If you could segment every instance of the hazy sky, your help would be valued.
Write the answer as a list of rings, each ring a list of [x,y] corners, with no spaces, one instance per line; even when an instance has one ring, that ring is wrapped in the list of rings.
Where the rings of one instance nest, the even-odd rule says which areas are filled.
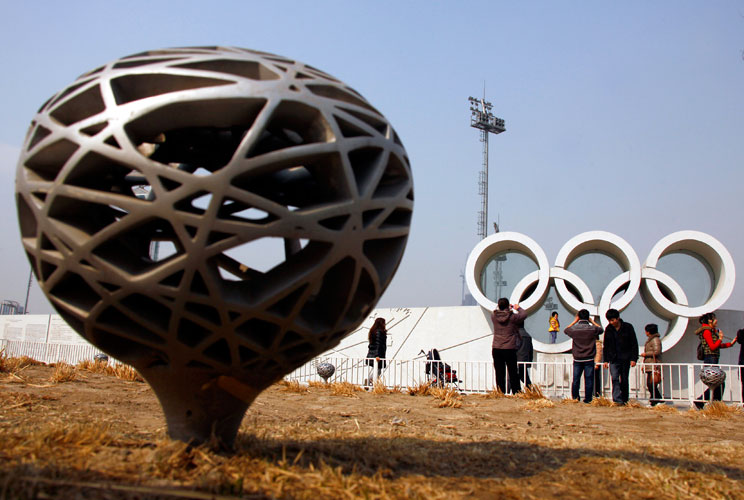
[[[506,2],[367,1],[261,2],[240,1],[14,2],[3,0],[0,18],[0,90],[0,257],[2,264],[0,299],[24,301],[29,267],[21,249],[12,197],[16,161],[29,122],[41,103],[81,74],[111,60],[147,49],[195,45],[233,45],[281,54],[325,70],[358,90],[391,121],[406,147],[412,163],[416,199],[410,239],[401,267],[379,305],[384,307],[460,305],[461,275],[469,251],[477,243],[478,175],[481,165],[481,144],[470,124],[468,97],[486,95],[496,115],[506,120],[507,132],[490,138],[490,220],[500,219],[502,229],[523,232],[543,246],[551,263],[563,243],[583,230],[608,230],[628,240],[643,261],[654,243],[671,232],[687,228],[707,232],[727,246],[744,277],[744,234],[741,226],[744,149],[744,1]],[[28,310],[33,313],[51,313],[51,308],[34,283]],[[726,307],[744,310],[744,285],[738,284]]]

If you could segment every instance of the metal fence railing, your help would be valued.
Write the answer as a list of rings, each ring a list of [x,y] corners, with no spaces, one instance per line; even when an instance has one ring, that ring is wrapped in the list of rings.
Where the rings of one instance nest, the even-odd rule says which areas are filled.
[[[71,364],[76,364],[84,360],[93,360],[95,355],[102,352],[90,344],[54,344],[50,343],[6,340],[0,340],[0,350],[4,351],[5,355],[9,357],[19,357],[26,356],[38,361],[46,363],[54,363],[63,362]]]
[[[312,381],[324,381],[317,373],[317,365],[326,361],[334,365],[336,371],[327,382],[348,382],[355,385],[373,385],[379,378],[387,388],[399,387],[404,389],[435,381],[454,387],[465,393],[483,393],[491,391],[496,387],[493,364],[485,361],[429,361],[424,359],[402,360],[385,360],[384,366],[368,366],[367,359],[336,356],[322,356],[314,359],[285,376],[285,380],[294,380],[305,384]],[[700,381],[699,375],[705,365],[698,363],[659,363],[652,366],[660,367],[661,379],[659,386],[663,401],[678,403],[690,403],[700,400],[707,387]],[[89,344],[55,344],[5,340],[0,340],[0,349],[9,357],[27,356],[45,363],[64,362],[74,364],[84,360],[93,360],[95,355],[102,352]],[[524,374],[521,381],[524,386],[528,376],[531,383],[539,387],[546,397],[557,398],[570,398],[573,373],[573,362],[544,362],[520,363]],[[743,390],[744,366],[734,365],[718,365],[726,375],[722,399],[726,403],[743,403]],[[644,368],[651,365],[638,365],[630,370],[630,399],[650,400]],[[600,368],[595,375],[595,393],[611,399],[611,381],[608,369]],[[584,392],[582,380],[581,394],[583,398]]]
[[[301,383],[324,380],[317,374],[317,365],[324,362],[333,364],[336,370],[327,382],[347,382],[357,385],[365,385],[376,382],[379,377],[387,388],[399,387],[404,389],[433,381],[439,381],[456,388],[465,393],[484,393],[494,390],[496,386],[493,364],[485,361],[450,361],[404,360],[387,360],[382,370],[367,365],[368,359],[322,356],[309,362],[287,375],[284,380],[295,380]],[[638,365],[630,370],[629,385],[631,399],[647,400],[651,399],[647,386],[647,375],[643,368],[652,366],[660,368],[661,380],[658,386],[662,396],[661,400],[666,402],[689,403],[700,400],[707,388],[698,377],[704,365],[699,363],[659,363],[654,365]],[[528,376],[530,382],[539,387],[545,396],[556,398],[570,398],[573,375],[573,362],[546,362],[520,363],[524,374],[521,381],[524,386]],[[721,400],[730,403],[742,403],[742,379],[744,375],[744,366],[734,365],[717,365],[727,375]],[[595,393],[611,399],[611,377],[608,369],[602,367],[595,371]],[[455,372],[455,379],[441,378],[440,374],[446,373],[445,365]],[[583,380],[581,386],[581,397],[585,396]]]

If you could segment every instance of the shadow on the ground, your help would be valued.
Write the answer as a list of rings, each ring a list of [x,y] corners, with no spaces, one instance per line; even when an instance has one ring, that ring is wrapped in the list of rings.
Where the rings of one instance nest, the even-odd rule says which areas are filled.
[[[190,487],[163,485],[153,486],[141,485],[139,481],[129,481],[114,477],[99,471],[82,471],[76,468],[58,467],[39,467],[32,465],[18,465],[0,469],[0,500],[31,500],[54,499],[97,500],[176,500],[180,499],[199,500],[233,500],[237,498],[255,500],[269,500],[270,496],[260,493],[245,493],[239,490],[234,491],[230,488],[213,488],[200,491]],[[221,490],[215,494],[214,489]]]
[[[640,471],[648,465],[664,468],[670,471],[703,474],[722,474],[733,480],[744,480],[744,468],[668,456],[656,456],[646,452],[626,450],[598,450],[583,448],[559,448],[502,440],[475,442],[451,442],[402,437],[372,437],[341,439],[320,439],[303,441],[284,439],[264,439],[242,434],[233,453],[222,456],[229,461],[236,458],[244,466],[257,459],[282,468],[294,464],[309,471],[321,469],[323,464],[340,469],[344,475],[355,473],[371,477],[375,475],[390,480],[416,475],[442,479],[472,478],[497,480],[526,478],[552,472],[567,464],[573,468],[576,461],[583,461],[584,465],[603,460],[629,462]],[[0,460],[0,499],[11,498],[15,499],[64,498],[126,500],[190,498],[211,500],[235,497],[257,499],[270,498],[261,492],[260,483],[253,484],[254,493],[246,493],[242,486],[233,491],[233,485],[219,481],[197,487],[185,487],[176,482],[154,486],[139,486],[140,480],[129,480],[97,470],[53,466],[39,467],[33,464],[3,464]],[[196,451],[185,447],[185,453]],[[600,463],[596,467],[607,466]]]
[[[318,466],[321,462],[334,467],[340,466],[345,473],[374,474],[381,470],[389,477],[393,478],[414,474],[428,476],[489,478],[493,479],[522,478],[557,469],[569,461],[580,459],[614,459],[698,473],[721,474],[736,480],[744,479],[744,468],[694,460],[653,455],[647,452],[623,450],[599,450],[583,448],[557,448],[518,442],[498,440],[478,442],[450,442],[401,437],[389,438],[320,439],[304,441],[273,439],[260,439],[245,435],[239,439],[235,452],[276,462],[282,460],[307,466]]]

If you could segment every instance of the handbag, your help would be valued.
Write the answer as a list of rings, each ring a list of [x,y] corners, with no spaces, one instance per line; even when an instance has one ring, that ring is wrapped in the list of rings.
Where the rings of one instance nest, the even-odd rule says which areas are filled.
[[[655,386],[661,382],[661,367],[656,365],[653,367],[652,376],[652,382]],[[653,363],[656,364],[656,356],[654,353],[653,358]]]
[[[698,344],[697,349],[697,359],[700,360],[704,360],[705,356],[705,354],[703,346],[702,341]]]

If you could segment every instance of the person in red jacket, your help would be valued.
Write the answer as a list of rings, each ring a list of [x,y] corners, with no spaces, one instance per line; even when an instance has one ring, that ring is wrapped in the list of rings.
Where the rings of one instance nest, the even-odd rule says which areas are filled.
[[[508,299],[500,298],[497,303],[497,309],[493,311],[491,318],[493,325],[493,332],[492,353],[497,385],[501,392],[506,393],[506,370],[508,369],[510,387],[513,394],[520,392],[521,388],[518,370],[517,351],[521,342],[519,331],[519,325],[526,317],[526,311],[516,304],[510,306]]]
[[[702,343],[704,354],[703,364],[708,365],[717,365],[719,362],[721,348],[731,348],[736,342],[723,343],[723,334],[717,327],[718,321],[715,314],[711,312],[705,314],[698,319],[702,326],[694,332],[700,337]],[[717,401],[721,401],[725,386],[725,382],[713,389],[712,400]],[[700,399],[707,400],[711,400],[711,392],[708,388]],[[698,408],[702,408],[705,404],[699,401],[695,403]]]
[[[737,332],[737,336],[734,342],[739,343],[741,347],[740,348],[738,360],[740,378],[742,389],[742,402],[744,402],[744,329],[739,329]]]

